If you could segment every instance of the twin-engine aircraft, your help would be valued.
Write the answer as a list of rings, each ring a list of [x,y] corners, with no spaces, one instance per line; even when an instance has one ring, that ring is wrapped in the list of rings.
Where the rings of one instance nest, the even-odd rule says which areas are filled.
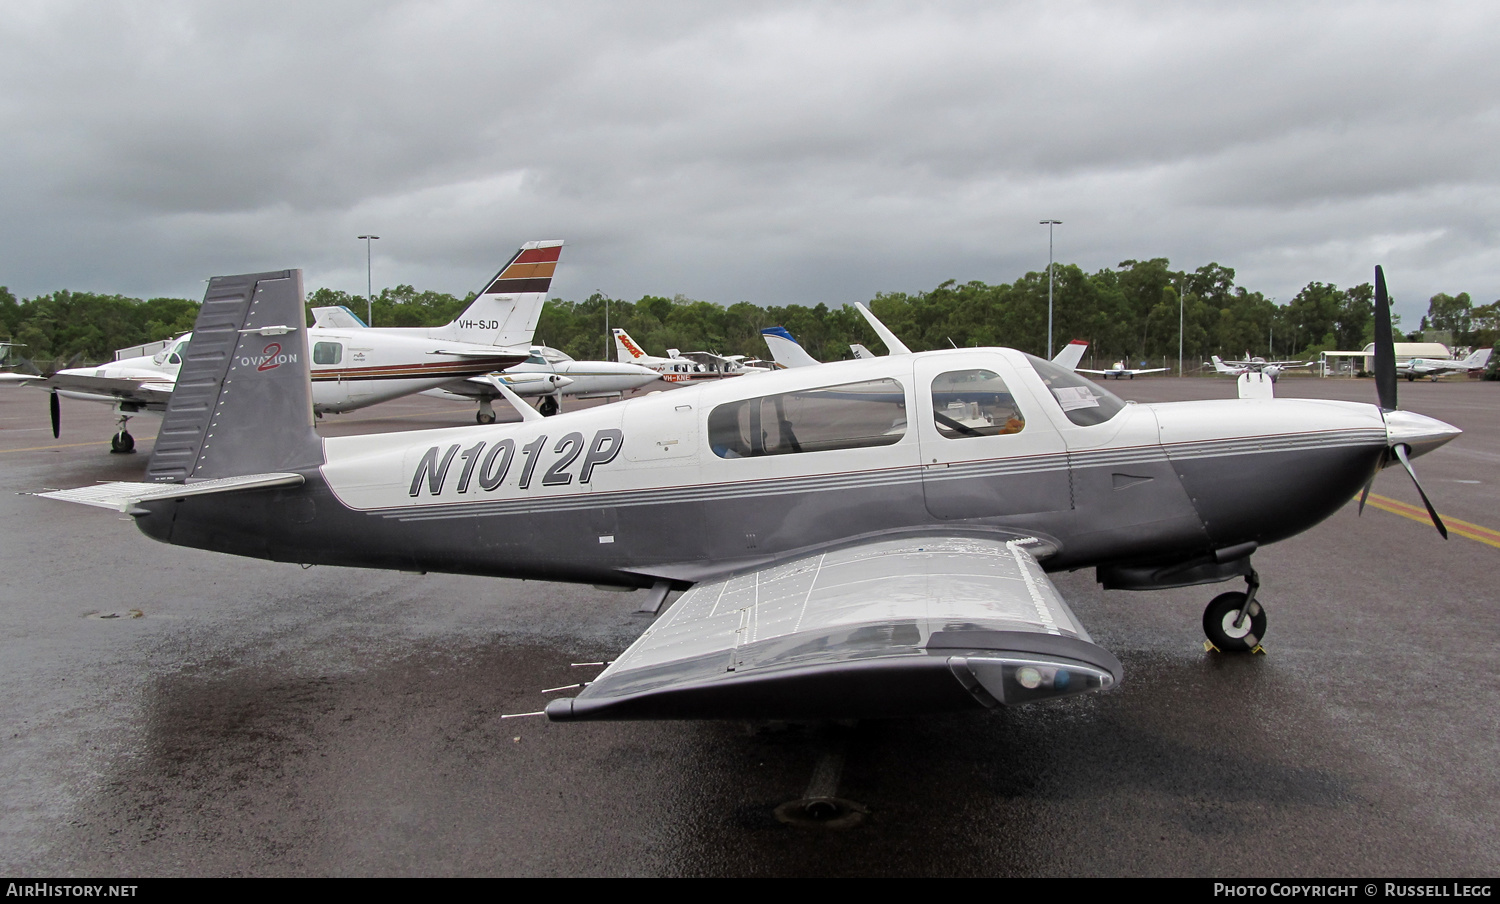
[[[143,483],[108,484],[42,495],[127,511],[144,533],[163,542],[276,561],[486,575],[646,588],[652,609],[674,588],[687,591],[580,694],[547,706],[551,719],[874,717],[1011,705],[1112,688],[1124,677],[1118,659],[1092,641],[1046,573],[1093,566],[1105,587],[1146,590],[1246,579],[1246,591],[1215,596],[1202,617],[1209,639],[1223,651],[1256,649],[1268,623],[1251,557],[1258,548],[1308,529],[1339,509],[1394,459],[1411,472],[1410,459],[1452,440],[1461,431],[1429,417],[1397,410],[1384,277],[1377,269],[1378,405],[1283,399],[1130,404],[1070,370],[1010,348],[954,349],[793,368],[746,380],[717,381],[518,423],[324,439],[314,433],[298,270],[213,279]],[[262,365],[253,359],[270,336],[293,353]]]
[[[1461,361],[1427,359],[1415,357],[1396,365],[1398,375],[1403,376],[1410,382],[1420,376],[1429,378],[1434,382],[1444,375],[1458,373],[1466,374],[1478,370],[1483,370],[1488,364],[1493,348],[1478,349]]]
[[[1312,362],[1292,361],[1268,361],[1263,357],[1247,355],[1245,359],[1226,362],[1216,355],[1210,357],[1217,374],[1229,375],[1261,374],[1274,383],[1285,370],[1312,366]]]
[[[504,395],[495,383],[501,382],[519,397],[539,397],[538,410],[544,417],[559,414],[561,397],[568,396],[585,399],[614,397],[656,381],[661,375],[647,367],[627,362],[579,361],[559,350],[546,346],[533,346],[526,361],[508,368],[502,373],[471,378],[460,383],[451,383],[423,394],[451,399],[478,401],[476,422],[489,425],[497,420],[492,403]]]
[[[241,350],[246,363],[265,369],[277,368],[299,353],[284,337],[294,332],[304,358],[296,364],[307,370],[309,345],[313,407],[318,414],[346,412],[520,364],[530,358],[530,343],[564,242],[552,240],[525,243],[464,312],[446,326],[427,328],[369,328],[345,307],[315,309],[315,326],[302,336],[305,317],[287,317],[288,333],[266,334],[259,348]],[[95,367],[62,369],[50,375],[0,374],[0,382],[49,389],[53,437],[60,433],[60,396],[114,405],[119,420],[110,444],[113,452],[133,452],[135,440],[128,430],[128,420],[142,412],[160,414],[167,410],[192,333],[186,334],[152,356],[131,357]]]

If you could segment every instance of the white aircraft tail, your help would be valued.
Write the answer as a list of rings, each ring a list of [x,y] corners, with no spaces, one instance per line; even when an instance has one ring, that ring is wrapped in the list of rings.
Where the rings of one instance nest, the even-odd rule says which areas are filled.
[[[1059,351],[1051,361],[1070,370],[1077,368],[1088,346],[1088,341],[1074,339]]]
[[[626,363],[637,362],[652,357],[646,354],[624,329],[614,328],[612,332],[614,336],[619,360]]]
[[[559,259],[563,240],[528,241],[488,284],[475,300],[454,321],[431,332],[437,337],[484,345],[507,346],[530,346]]]
[[[1213,355],[1211,360],[1217,373],[1224,374],[1234,373],[1235,369],[1227,366],[1218,355]]]
[[[1482,369],[1487,366],[1494,348],[1477,349],[1461,362],[1466,367],[1471,370]]]
[[[773,360],[784,367],[791,368],[816,365],[820,363],[804,350],[788,330],[780,326],[761,329],[761,333],[772,355]]]
[[[876,357],[870,350],[863,345],[858,343],[852,343],[850,349],[856,359],[872,359]]]

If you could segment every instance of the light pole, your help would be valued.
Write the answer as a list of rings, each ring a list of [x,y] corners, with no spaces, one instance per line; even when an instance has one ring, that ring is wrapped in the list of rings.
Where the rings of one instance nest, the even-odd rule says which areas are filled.
[[[367,245],[367,326],[373,326],[372,274],[371,257],[371,242],[381,237],[374,235],[362,235],[357,238],[366,241]]]
[[[1183,356],[1185,317],[1185,296],[1187,281],[1185,273],[1180,283],[1179,298],[1179,377],[1183,376]]]
[[[1049,285],[1048,319],[1047,358],[1051,358],[1053,354],[1053,246],[1053,226],[1060,225],[1062,221],[1051,219],[1038,222],[1042,225],[1049,225],[1049,265],[1048,269]]]

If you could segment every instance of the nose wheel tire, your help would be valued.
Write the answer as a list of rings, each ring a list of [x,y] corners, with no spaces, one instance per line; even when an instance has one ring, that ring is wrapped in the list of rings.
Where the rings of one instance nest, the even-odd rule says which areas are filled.
[[[1203,617],[1203,626],[1206,636],[1213,645],[1223,652],[1248,652],[1259,646],[1265,635],[1267,624],[1266,612],[1257,600],[1250,603],[1250,617],[1248,625],[1240,626],[1241,613],[1248,595],[1242,592],[1227,592],[1214,598],[1206,608]]]
[[[539,412],[544,416],[548,417],[553,416],[559,413],[560,407],[556,398],[552,396],[544,396],[539,405]]]
[[[497,418],[493,411],[486,413],[482,411],[476,413],[476,422],[482,425],[486,425],[495,423]]]
[[[120,454],[132,453],[134,450],[135,442],[133,436],[123,429],[111,437],[111,453]]]

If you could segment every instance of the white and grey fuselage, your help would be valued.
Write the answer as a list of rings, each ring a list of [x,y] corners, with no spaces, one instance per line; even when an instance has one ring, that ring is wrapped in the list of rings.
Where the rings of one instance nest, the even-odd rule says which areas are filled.
[[[184,499],[168,517],[142,517],[141,528],[163,539],[285,561],[427,570],[639,586],[663,579],[691,582],[855,537],[957,529],[1037,536],[1050,546],[1046,569],[1120,565],[1150,567],[1273,542],[1307,529],[1346,504],[1385,459],[1392,429],[1373,404],[1277,399],[1127,405],[1097,386],[1012,349],[942,351],[836,363],[763,375],[759,380],[713,382],[530,422],[322,439],[322,465],[305,470],[307,485],[285,512],[274,499],[224,497],[200,509]],[[1417,423],[1408,441],[1415,454],[1452,437],[1450,432]],[[1010,426],[995,433],[997,411]],[[816,427],[844,422],[846,432]]]

